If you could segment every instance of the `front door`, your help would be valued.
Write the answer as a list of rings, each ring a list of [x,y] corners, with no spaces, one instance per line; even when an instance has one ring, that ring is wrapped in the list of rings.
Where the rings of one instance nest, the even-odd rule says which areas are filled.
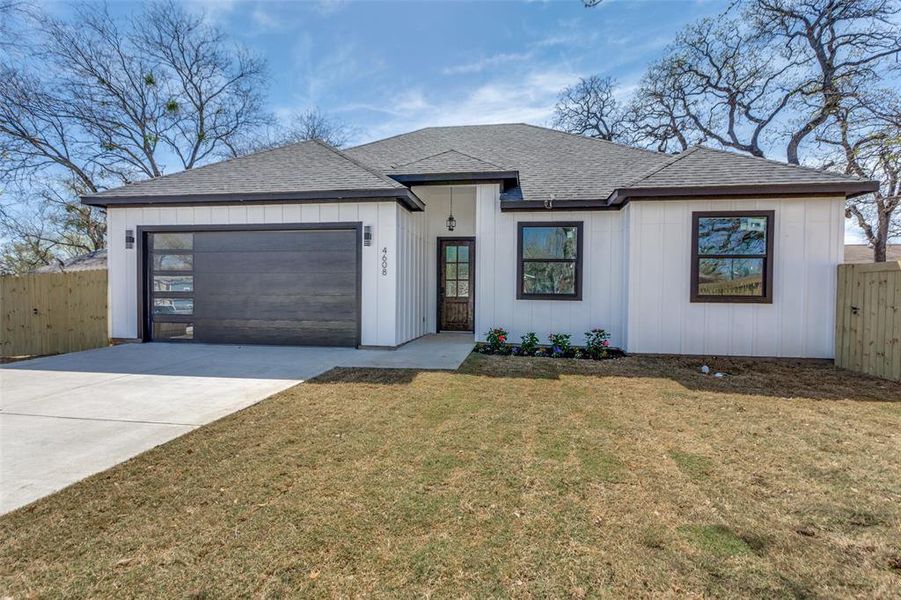
[[[439,254],[438,259],[438,316],[439,330],[458,331],[474,331],[474,290],[475,242],[473,238],[439,239],[438,250]]]

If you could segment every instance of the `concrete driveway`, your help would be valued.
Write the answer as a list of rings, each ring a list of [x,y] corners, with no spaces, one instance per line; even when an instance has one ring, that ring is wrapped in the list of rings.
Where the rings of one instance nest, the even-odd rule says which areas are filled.
[[[212,421],[254,404],[269,396],[337,366],[433,369],[456,369],[473,347],[472,335],[442,334],[423,337],[394,351],[264,346],[221,346],[194,344],[131,344],[32,360],[0,366],[0,514],[24,505]]]

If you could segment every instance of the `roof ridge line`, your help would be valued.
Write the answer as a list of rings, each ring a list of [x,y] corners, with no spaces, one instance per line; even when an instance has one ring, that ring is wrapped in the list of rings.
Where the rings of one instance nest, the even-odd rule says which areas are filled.
[[[506,168],[489,161],[471,155],[451,147],[450,149],[446,150],[430,155],[406,163],[395,166],[390,170],[395,170],[420,162],[424,161],[452,152],[473,160],[492,166],[500,170],[505,170]]]
[[[495,167],[499,169],[506,169],[506,167],[503,167],[491,161],[486,160],[469,154],[456,149],[451,150],[457,153],[472,159]]]
[[[627,149],[636,150],[655,155],[669,156],[665,153],[624,143],[616,142],[600,138],[596,138],[552,128],[522,122],[520,123],[512,123],[518,125],[523,125],[545,131],[557,133],[566,136],[570,136],[583,139]]]
[[[347,148],[347,150],[354,150],[389,140],[416,133],[429,129],[436,128],[432,126],[426,126],[411,131],[403,132],[389,136],[385,138],[382,138]]]
[[[699,150],[701,146],[695,145],[688,149],[671,157],[663,163],[642,174],[626,183],[621,189],[624,189],[635,185],[641,181],[650,177],[671,166],[677,162]]]
[[[390,183],[393,187],[406,189],[406,187],[370,166],[360,161],[349,156],[340,150],[318,139],[313,139],[312,141],[316,143],[375,176],[384,182]]]

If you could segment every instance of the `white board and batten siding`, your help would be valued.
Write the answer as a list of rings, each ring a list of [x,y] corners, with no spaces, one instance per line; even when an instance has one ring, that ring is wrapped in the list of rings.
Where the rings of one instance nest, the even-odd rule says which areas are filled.
[[[833,357],[836,267],[843,259],[843,198],[801,198],[742,200],[635,201],[618,211],[501,212],[497,183],[454,187],[455,232],[448,232],[444,224],[450,209],[449,187],[414,188],[426,205],[426,212],[410,212],[395,203],[383,202],[173,207],[109,208],[110,337],[137,337],[137,250],[124,248],[125,229],[157,225],[359,222],[372,227],[373,243],[362,248],[362,345],[393,347],[437,330],[437,241],[442,237],[476,237],[475,336],[480,341],[492,326],[509,329],[513,342],[527,332],[535,332],[544,341],[550,332],[570,333],[575,343],[583,343],[584,332],[599,326],[611,332],[611,343],[630,352],[752,356]],[[692,212],[715,210],[775,210],[774,287],[772,304],[719,304],[690,302]],[[583,221],[583,297],[581,301],[517,300],[517,223],[531,221]]]
[[[627,240],[628,270],[628,351],[638,353],[660,353],[747,356],[828,358],[834,355],[834,321],[836,282],[836,265],[842,262],[844,232],[843,197],[744,200],[650,201],[634,202],[629,205],[630,232]],[[743,210],[775,210],[773,304],[690,303],[692,213],[698,211],[738,211]]]
[[[362,291],[361,344],[377,346],[395,346],[398,342],[398,320],[397,295],[398,220],[400,212],[407,212],[392,202],[360,202],[354,203],[279,204],[171,207],[128,207],[108,209],[108,234],[109,244],[108,260],[110,295],[110,337],[127,339],[137,337],[137,278],[138,260],[136,248],[126,249],[124,242],[126,229],[137,230],[137,226],[178,225],[240,225],[251,224],[359,222],[372,227],[373,245],[362,247]],[[383,270],[383,253],[388,260]]]
[[[459,237],[476,237],[476,206],[477,186],[453,186],[453,212],[456,222],[456,226],[453,232],[447,230],[446,222],[451,210],[450,187],[440,186],[419,186],[412,189],[427,206],[424,213],[425,261],[425,269],[423,275],[423,283],[418,292],[423,295],[425,307],[425,332],[432,333],[437,332],[438,262],[438,243],[440,238]],[[476,254],[477,261],[480,254],[477,241]],[[477,265],[476,277],[480,271]]]
[[[497,186],[478,186],[476,225],[477,230],[476,311],[476,339],[484,340],[484,335],[491,327],[503,327],[508,330],[512,341],[517,342],[524,333],[535,332],[543,343],[551,332],[570,333],[575,344],[584,343],[584,333],[597,326],[611,332],[611,344],[618,346],[625,345],[624,298],[623,211],[535,212],[500,212]],[[518,223],[530,221],[583,221],[583,254],[582,301],[517,300],[517,247]]]
[[[634,353],[642,353],[831,358],[834,352],[835,267],[843,258],[843,198],[797,198],[744,200],[636,201],[617,211],[543,212],[500,212],[497,186],[478,186],[476,213],[477,258],[476,305],[476,336],[480,341],[491,327],[506,327],[515,343],[523,333],[533,331],[544,341],[549,332],[571,333],[574,343],[582,343],[584,332],[600,326],[611,333],[611,343]],[[714,211],[775,210],[774,295],[773,304],[690,303],[692,212]],[[516,300],[517,223],[529,221],[583,221],[583,299],[579,301]]]

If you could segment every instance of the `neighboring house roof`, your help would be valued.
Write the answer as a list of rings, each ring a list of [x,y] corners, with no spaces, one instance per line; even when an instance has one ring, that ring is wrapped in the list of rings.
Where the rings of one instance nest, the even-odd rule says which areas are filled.
[[[865,244],[847,244],[844,248],[845,252],[844,263],[872,263],[874,260],[873,249],[869,246]],[[886,250],[886,260],[891,261],[901,261],[901,244],[888,244]]]
[[[305,141],[132,184],[83,197],[84,203],[98,205],[140,203],[149,201],[177,203],[194,202],[219,202],[257,200],[290,200],[308,197],[327,199],[374,197],[400,197],[412,205],[422,207],[421,203],[406,187],[375,170],[318,141]]]
[[[541,207],[550,202],[558,208],[614,208],[632,198],[721,194],[839,193],[851,196],[876,190],[876,182],[698,146],[674,156],[525,124],[430,127],[354,147],[342,152],[320,142],[303,142],[83,197],[84,203],[98,205],[164,202],[177,203],[371,198],[398,199],[413,210],[424,206],[408,187],[418,183],[481,180],[502,180],[501,206],[506,209]]]
[[[107,249],[101,249],[77,257],[71,258],[60,263],[49,265],[35,269],[31,272],[38,273],[52,273],[95,270],[103,270],[107,269]]]

